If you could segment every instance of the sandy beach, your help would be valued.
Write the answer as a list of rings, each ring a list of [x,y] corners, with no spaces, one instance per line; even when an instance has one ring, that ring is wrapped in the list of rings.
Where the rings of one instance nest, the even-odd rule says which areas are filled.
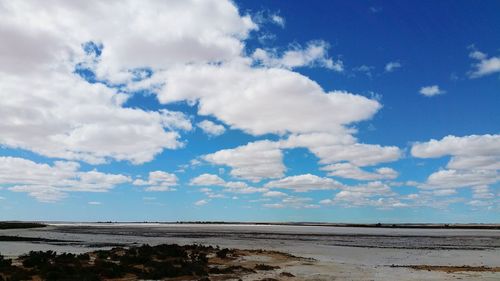
[[[124,247],[141,245],[178,244],[183,245],[196,244],[217,246],[245,251],[232,263],[253,267],[257,263],[262,262],[280,269],[241,275],[241,280],[261,280],[265,278],[273,278],[277,280],[473,280],[498,280],[500,276],[500,231],[479,229],[414,229],[276,225],[184,224],[64,224],[58,223],[42,228],[0,230],[0,236],[30,238],[32,241],[8,241],[0,242],[0,252],[6,257],[15,257],[33,250],[53,250],[59,252],[82,253],[119,246]],[[282,276],[283,272],[289,273],[295,277]]]

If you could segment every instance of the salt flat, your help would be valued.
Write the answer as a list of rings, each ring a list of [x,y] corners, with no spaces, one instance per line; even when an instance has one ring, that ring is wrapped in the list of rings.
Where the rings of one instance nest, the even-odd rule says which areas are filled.
[[[155,245],[164,243],[217,245],[230,248],[275,250],[316,260],[309,263],[286,263],[281,266],[298,277],[294,280],[366,280],[456,280],[500,280],[500,272],[474,272],[468,271],[448,273],[440,270],[426,271],[394,266],[431,265],[449,266],[500,267],[500,230],[460,229],[413,229],[340,227],[318,226],[218,224],[83,224],[68,223],[51,225],[45,228],[31,229],[13,229],[0,231],[0,235],[43,238],[57,240],[63,240],[69,242],[0,242],[0,251],[3,255],[16,256],[32,250],[52,250],[78,253],[120,245],[150,244]]]

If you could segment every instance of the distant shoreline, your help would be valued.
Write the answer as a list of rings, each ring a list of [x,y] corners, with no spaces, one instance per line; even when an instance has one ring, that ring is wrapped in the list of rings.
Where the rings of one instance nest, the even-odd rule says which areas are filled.
[[[174,222],[156,221],[133,221],[129,222],[111,221],[84,222],[68,221],[0,221],[0,229],[23,228],[45,227],[45,226],[53,224],[96,224],[100,225],[111,224],[163,224],[167,225],[172,224],[187,225],[185,224],[200,225],[256,225],[297,226],[309,226],[332,227],[345,227],[368,228],[392,228],[415,229],[485,229],[500,230],[500,224],[462,223],[453,224],[437,223],[374,223],[368,224],[346,223],[330,223],[308,222],[237,222],[215,221],[178,221]]]

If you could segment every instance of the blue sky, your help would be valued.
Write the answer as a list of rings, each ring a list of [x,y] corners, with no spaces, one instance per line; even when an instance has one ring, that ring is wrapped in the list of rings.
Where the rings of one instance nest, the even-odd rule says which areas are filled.
[[[0,220],[157,221],[206,220],[246,221],[402,222],[499,222],[500,135],[500,3],[496,1],[175,1],[132,1],[83,4],[79,2],[0,1],[0,37],[5,38],[0,57]]]

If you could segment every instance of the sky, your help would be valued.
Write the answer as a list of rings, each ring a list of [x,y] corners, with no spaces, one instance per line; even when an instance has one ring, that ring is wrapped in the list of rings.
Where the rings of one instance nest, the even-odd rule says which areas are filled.
[[[387,222],[500,223],[500,1],[280,1],[173,0],[165,1],[0,1],[0,220],[89,221],[293,221],[366,223]]]

